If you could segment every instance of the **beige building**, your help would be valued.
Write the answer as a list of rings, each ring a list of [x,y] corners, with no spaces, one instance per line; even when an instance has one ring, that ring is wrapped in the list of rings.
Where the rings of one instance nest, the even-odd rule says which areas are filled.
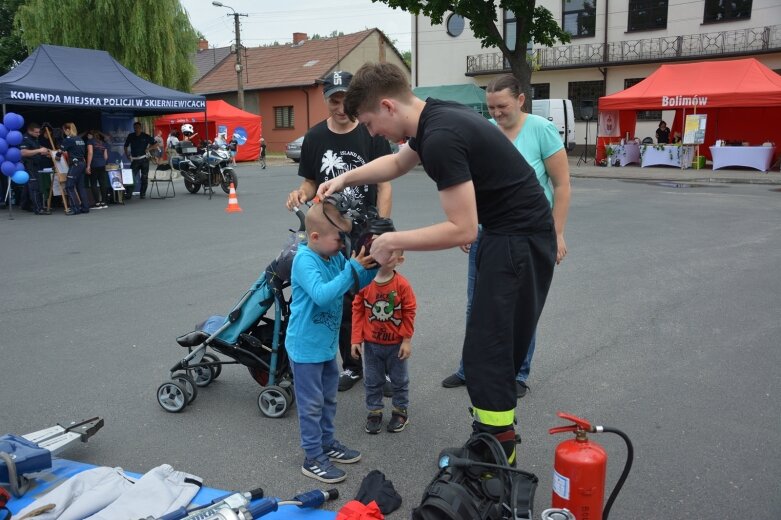
[[[536,4],[546,7],[562,27],[573,35],[570,43],[550,48],[529,44],[529,58],[535,69],[532,77],[533,97],[537,99],[552,98],[568,98],[572,100],[577,120],[583,104],[596,103],[600,96],[617,92],[635,84],[655,71],[660,64],[731,58],[754,57],[777,72],[781,71],[781,0],[553,0],[538,0]],[[471,83],[484,86],[497,75],[510,72],[498,50],[482,47],[469,28],[469,21],[451,13],[445,16],[442,25],[432,26],[428,17],[412,15],[412,86],[426,86]],[[649,111],[638,114],[636,136],[654,135],[659,119],[671,120],[672,112]],[[513,12],[499,9],[497,13],[498,28],[505,38],[514,37],[515,23]],[[577,125],[578,143],[583,144],[586,123],[579,121]],[[590,131],[592,144],[596,128],[593,122]]]

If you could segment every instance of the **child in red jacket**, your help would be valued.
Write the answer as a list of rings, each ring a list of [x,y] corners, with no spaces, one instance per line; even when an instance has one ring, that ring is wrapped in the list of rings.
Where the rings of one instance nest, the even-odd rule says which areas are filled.
[[[353,303],[351,350],[353,357],[363,356],[366,403],[369,413],[365,429],[366,433],[377,434],[381,430],[383,407],[383,386],[388,375],[393,390],[392,403],[392,415],[387,427],[387,432],[401,432],[408,423],[409,383],[407,360],[411,354],[411,340],[414,330],[414,320],[416,312],[416,298],[408,281],[394,270],[404,261],[403,252],[395,252],[389,262],[380,268],[373,281],[355,296]]]

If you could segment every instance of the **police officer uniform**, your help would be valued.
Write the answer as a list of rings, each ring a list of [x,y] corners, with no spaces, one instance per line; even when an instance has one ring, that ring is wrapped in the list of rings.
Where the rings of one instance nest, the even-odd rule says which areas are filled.
[[[41,175],[40,171],[44,168],[44,159],[41,155],[36,153],[35,155],[24,157],[22,161],[29,176],[29,180],[26,187],[30,197],[33,211],[36,215],[47,214],[51,214],[50,210],[44,208],[41,190]],[[41,148],[37,137],[26,132],[20,147],[21,150],[37,150]]]
[[[68,136],[62,141],[61,150],[68,153],[68,161],[69,167],[66,184],[66,192],[68,196],[70,207],[68,214],[89,213],[89,199],[84,184],[84,176],[86,168],[86,145],[81,136]]]

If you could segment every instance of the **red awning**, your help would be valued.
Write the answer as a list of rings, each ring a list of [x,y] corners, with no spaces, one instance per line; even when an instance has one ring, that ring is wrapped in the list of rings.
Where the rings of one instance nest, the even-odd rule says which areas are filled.
[[[706,61],[694,63],[667,65],[661,65],[659,69],[641,82],[627,89],[599,99],[599,110],[651,110],[694,109],[756,107],[781,107],[781,76],[754,58],[724,61]]]

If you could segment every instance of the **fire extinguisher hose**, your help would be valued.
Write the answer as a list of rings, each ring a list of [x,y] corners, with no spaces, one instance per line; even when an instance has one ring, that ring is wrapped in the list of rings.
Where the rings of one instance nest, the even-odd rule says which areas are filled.
[[[626,480],[631,469],[633,458],[633,446],[631,441],[625,433],[615,428],[607,427],[602,427],[596,426],[597,432],[601,428],[601,432],[613,433],[620,436],[625,442],[627,449],[627,455],[625,465],[621,475],[610,495],[606,503],[603,514],[602,520],[608,520],[609,513],[612,505]]]

